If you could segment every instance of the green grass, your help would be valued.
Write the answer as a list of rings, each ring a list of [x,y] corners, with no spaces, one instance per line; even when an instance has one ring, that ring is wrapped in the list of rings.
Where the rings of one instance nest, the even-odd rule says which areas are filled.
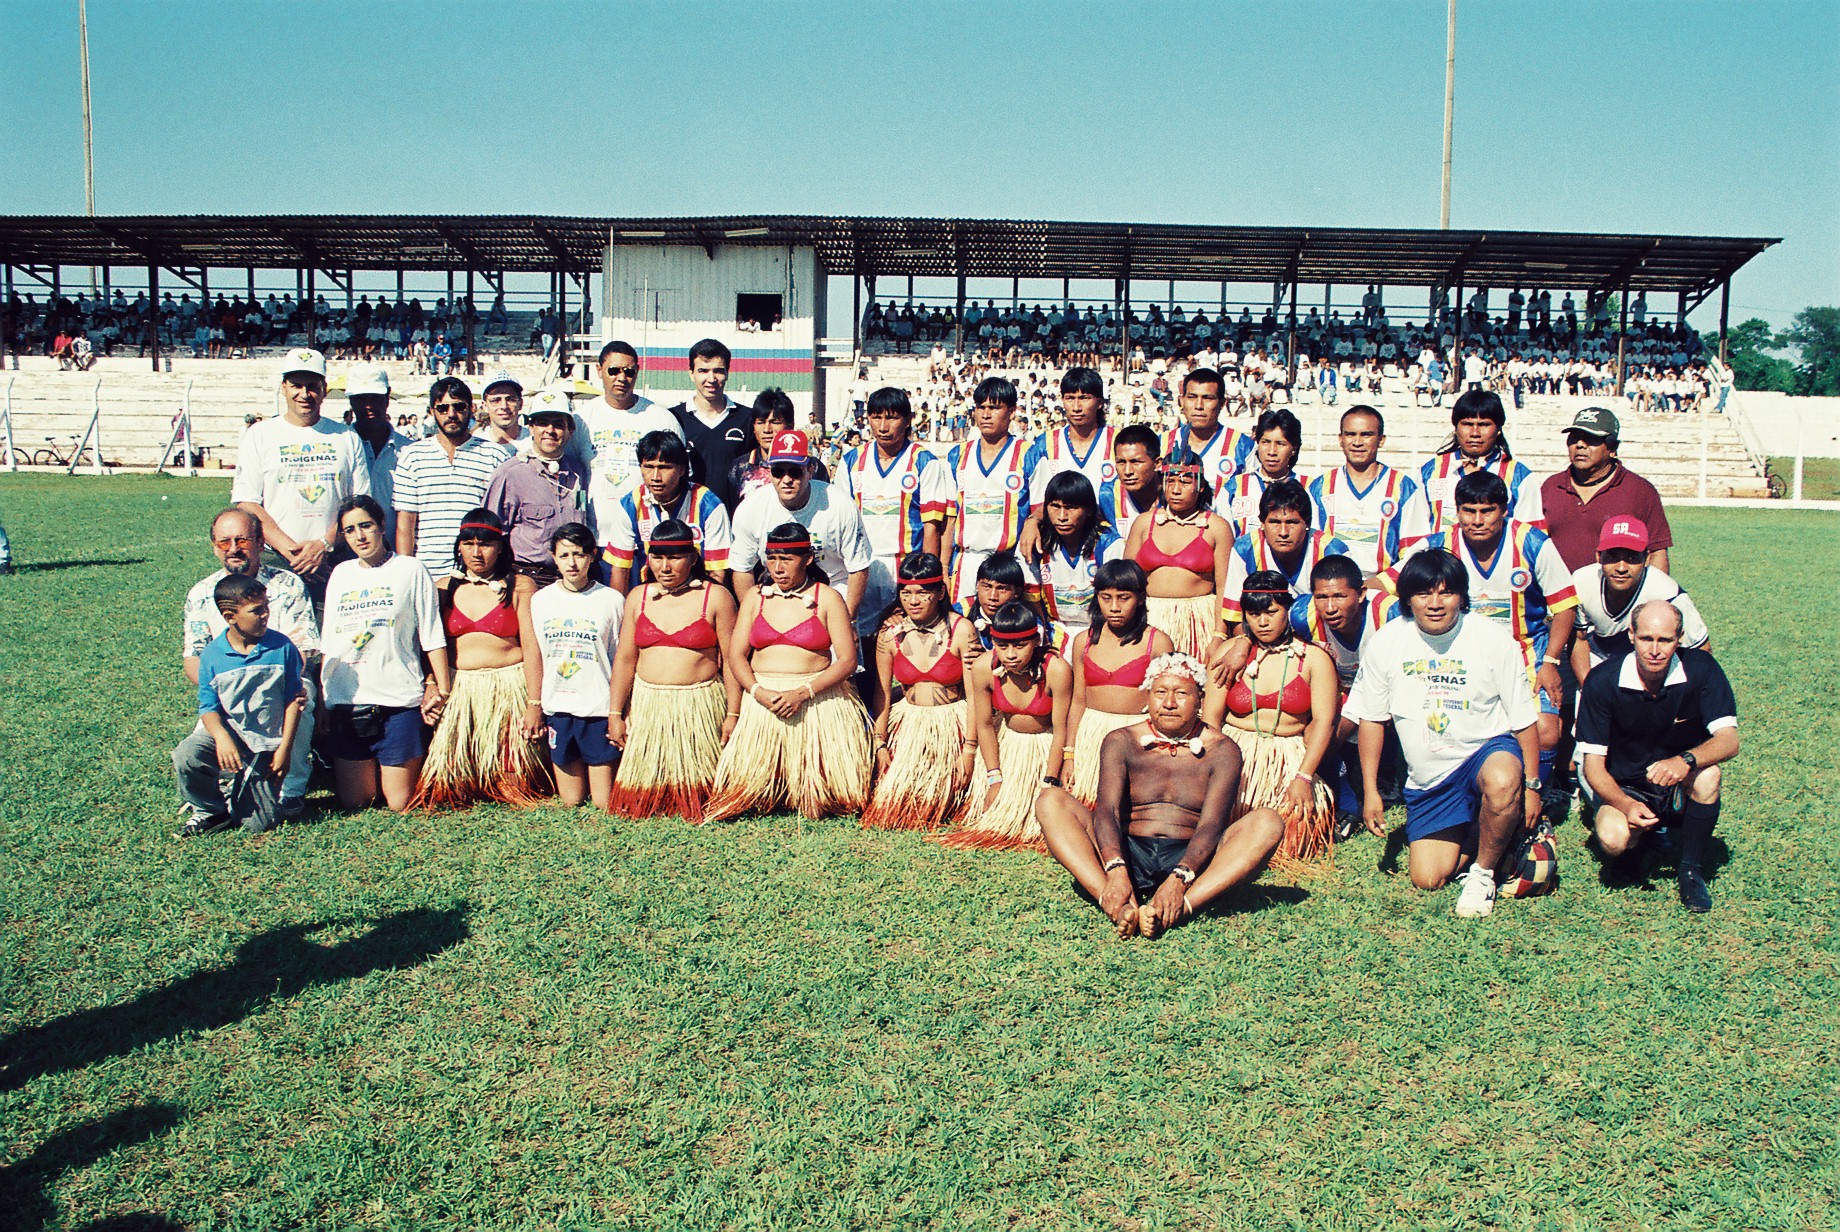
[[[1840,500],[1840,458],[1803,458],[1803,498],[1811,500]],[[1795,463],[1794,457],[1774,457],[1769,460],[1769,468],[1784,480],[1787,495],[1793,495]]]
[[[853,821],[756,820],[700,831],[664,818],[631,825],[559,808],[446,816],[334,815],[251,842],[236,834],[178,843],[168,751],[192,722],[176,649],[182,592],[212,566],[203,531],[222,481],[0,478],[0,508],[24,572],[0,583],[0,1226],[71,1228],[137,1212],[194,1228],[980,1227],[1255,1228],[1830,1228],[1838,1225],[1835,863],[1837,602],[1831,584],[1840,520],[1807,512],[1679,510],[1676,567],[1700,600],[1741,700],[1746,750],[1729,774],[1714,914],[1687,917],[1664,876],[1645,887],[1605,887],[1574,823],[1562,833],[1562,889],[1472,924],[1452,918],[1453,893],[1419,895],[1366,838],[1343,849],[1337,870],[1293,881],[1270,875],[1225,913],[1151,943],[1119,941],[1041,857],[953,853],[913,836],[864,833]]]

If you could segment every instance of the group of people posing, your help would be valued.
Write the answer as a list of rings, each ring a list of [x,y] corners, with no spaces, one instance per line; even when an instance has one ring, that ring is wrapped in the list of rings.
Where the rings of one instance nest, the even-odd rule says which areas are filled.
[[[445,807],[555,795],[633,818],[675,813],[697,823],[795,809],[808,817],[860,813],[866,826],[923,831],[952,848],[1038,848],[1053,853],[1122,933],[1156,936],[1272,862],[1314,863],[1362,830],[1383,836],[1388,795],[1403,796],[1410,877],[1427,891],[1461,880],[1458,915],[1487,915],[1502,882],[1528,893],[1550,886],[1554,850],[1539,823],[1569,805],[1566,715],[1574,712],[1582,782],[1604,856],[1628,860],[1648,833],[1675,827],[1682,902],[1706,910],[1703,854],[1718,808],[1719,764],[1737,752],[1735,709],[1696,609],[1666,572],[1669,532],[1655,489],[1616,462],[1616,416],[1585,410],[1567,431],[1572,466],[1540,483],[1511,455],[1500,398],[1479,390],[1458,398],[1446,447],[1408,472],[1381,463],[1385,421],[1370,405],[1341,412],[1342,466],[1309,479],[1295,473],[1302,426],[1289,409],[1268,410],[1244,433],[1221,422],[1222,377],[1205,368],[1183,376],[1179,427],[1108,426],[1104,382],[1086,367],[1061,379],[1062,428],[1025,440],[1010,432],[1016,387],[993,377],[974,390],[970,436],[939,455],[915,442],[908,394],[891,386],[868,396],[865,440],[826,477],[777,390],[742,408],[725,397],[728,351],[711,340],[690,351],[691,398],[667,410],[638,395],[639,355],[618,341],[600,355],[604,396],[581,408],[542,393],[515,417],[525,436],[480,433],[464,382],[435,382],[435,437],[403,447],[389,471],[393,517],[371,480],[389,430],[367,429],[354,398],[354,430],[323,420],[324,359],[301,350],[282,379],[288,413],[245,437],[233,497],[212,530],[223,571],[199,582],[187,604],[187,655],[199,687],[201,723],[173,758],[197,833],[237,820],[256,830],[302,807],[316,725],[343,806]]]

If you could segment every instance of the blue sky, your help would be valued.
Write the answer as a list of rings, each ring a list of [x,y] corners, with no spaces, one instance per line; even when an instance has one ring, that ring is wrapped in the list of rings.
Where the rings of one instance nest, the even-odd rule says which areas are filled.
[[[632,4],[91,3],[89,10],[98,212],[856,213],[1335,226],[1437,225],[1445,8],[1441,0],[1312,4]],[[1498,3],[1460,0],[1453,226],[1784,236],[1734,282],[1734,314],[1785,323],[1803,305],[1840,302],[1840,2]],[[75,2],[9,2],[0,132],[0,214],[83,210]]]

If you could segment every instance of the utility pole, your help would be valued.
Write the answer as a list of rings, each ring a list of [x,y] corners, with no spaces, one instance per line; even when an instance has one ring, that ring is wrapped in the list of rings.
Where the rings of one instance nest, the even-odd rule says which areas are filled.
[[[1447,33],[1447,48],[1443,140],[1442,183],[1440,227],[1447,230],[1450,225],[1450,202],[1454,91],[1454,72],[1456,41],[1456,12],[1457,0],[1448,0]]]
[[[86,214],[92,218],[95,214],[93,167],[93,143],[89,59],[87,36],[86,0],[78,0],[84,152],[84,163]],[[91,294],[95,295],[97,291],[96,267],[91,266],[89,271]]]

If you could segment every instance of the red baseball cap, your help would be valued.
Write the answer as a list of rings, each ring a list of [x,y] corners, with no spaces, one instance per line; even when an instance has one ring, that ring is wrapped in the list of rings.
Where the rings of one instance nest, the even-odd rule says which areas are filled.
[[[797,430],[786,430],[775,436],[768,458],[769,464],[788,462],[804,465],[808,462],[810,454],[807,434]]]
[[[1597,550],[1601,552],[1618,549],[1626,549],[1642,552],[1648,551],[1650,540],[1649,532],[1644,522],[1632,517],[1613,517],[1604,524],[1601,530]]]

